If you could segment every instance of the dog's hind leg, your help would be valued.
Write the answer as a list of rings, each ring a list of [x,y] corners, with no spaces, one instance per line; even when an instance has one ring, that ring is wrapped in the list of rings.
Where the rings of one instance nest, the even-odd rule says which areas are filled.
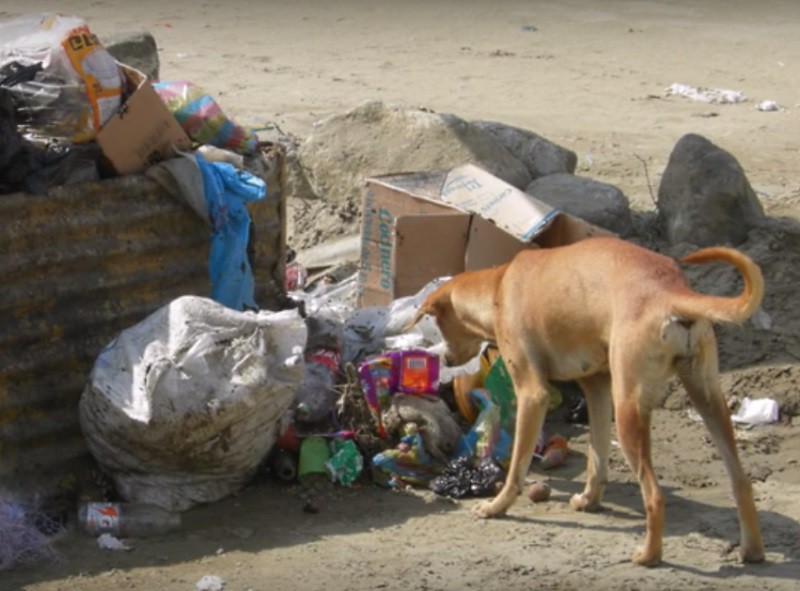
[[[545,418],[549,397],[547,382],[526,358],[516,355],[510,355],[500,349],[513,381],[517,398],[516,420],[514,438],[508,473],[503,487],[498,495],[490,501],[484,501],[474,507],[473,512],[478,517],[486,518],[505,514],[524,487],[524,483],[534,453],[535,443]]]
[[[743,562],[760,562],[764,560],[764,552],[750,480],[742,468],[737,452],[734,433],[729,412],[719,385],[716,343],[710,328],[705,337],[701,340],[698,352],[693,358],[684,360],[677,364],[678,374],[687,391],[692,404],[703,419],[723,460],[732,483],[740,521],[740,556]]]
[[[606,374],[598,374],[578,381],[585,394],[589,416],[590,436],[590,445],[587,457],[587,476],[586,485],[583,493],[574,495],[570,500],[570,506],[579,511],[590,511],[598,509],[602,501],[602,496],[607,480],[608,457],[610,446],[610,433],[612,422],[612,401],[610,387],[610,376]]]
[[[651,409],[647,401],[652,399],[650,390],[653,386],[642,375],[648,364],[647,351],[633,349],[637,339],[630,338],[623,346],[612,347],[610,357],[612,376],[612,389],[617,433],[621,449],[629,465],[638,478],[646,513],[646,535],[643,547],[633,554],[633,563],[646,566],[656,566],[661,562],[664,515],[664,499],[652,466],[650,429]]]

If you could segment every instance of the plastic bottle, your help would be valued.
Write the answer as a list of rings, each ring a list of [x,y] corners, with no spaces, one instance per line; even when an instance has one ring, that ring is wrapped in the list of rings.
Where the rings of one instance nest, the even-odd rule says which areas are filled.
[[[78,521],[81,528],[90,535],[99,535],[105,533],[121,537],[146,537],[162,535],[179,529],[181,525],[181,515],[152,505],[132,503],[95,503],[82,504],[78,511]]]

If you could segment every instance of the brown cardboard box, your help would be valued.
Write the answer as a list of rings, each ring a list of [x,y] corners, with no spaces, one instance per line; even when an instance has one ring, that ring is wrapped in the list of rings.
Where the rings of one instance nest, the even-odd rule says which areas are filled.
[[[358,299],[359,306],[384,306],[396,298],[414,294],[433,278],[505,263],[523,248],[549,247],[571,243],[590,236],[610,234],[606,231],[555,209],[473,165],[465,165],[446,172],[407,173],[367,179],[364,197]]]
[[[103,152],[119,175],[136,173],[169,156],[173,145],[184,150],[191,148],[191,142],[177,121],[162,102],[145,75],[130,67],[120,64],[131,93],[116,115],[111,117],[97,133],[96,140]]]

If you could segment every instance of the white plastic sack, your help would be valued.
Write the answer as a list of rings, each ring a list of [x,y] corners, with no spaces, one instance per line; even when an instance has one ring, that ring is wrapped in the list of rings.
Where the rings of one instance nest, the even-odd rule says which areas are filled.
[[[28,14],[0,24],[0,67],[25,66],[41,63],[42,70],[31,80],[7,87],[20,113],[29,118],[26,122],[43,135],[83,142],[92,140],[99,129],[121,106],[123,79],[115,59],[101,44],[81,18],[52,13]]]
[[[100,353],[80,402],[80,420],[90,450],[100,465],[110,473],[121,496],[130,501],[156,505],[172,511],[183,511],[197,504],[216,501],[244,487],[276,440],[278,421],[290,405],[303,376],[302,349],[306,339],[306,327],[296,310],[280,312],[238,312],[205,298],[188,296],[179,298],[121,334]]]

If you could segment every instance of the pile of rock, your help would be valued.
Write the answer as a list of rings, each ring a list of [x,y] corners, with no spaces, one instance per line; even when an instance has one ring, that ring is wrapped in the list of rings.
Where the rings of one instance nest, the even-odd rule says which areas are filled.
[[[344,114],[335,115],[318,123],[310,136],[289,155],[289,195],[302,198],[306,204],[299,211],[291,237],[296,248],[307,248],[338,235],[358,232],[364,178],[406,171],[445,170],[466,163],[476,164],[512,185],[561,210],[628,238],[635,231],[628,198],[615,186],[575,174],[577,158],[575,152],[555,144],[533,132],[493,121],[467,121],[453,114],[441,114],[422,109],[403,109],[371,100]],[[658,190],[659,224],[672,244],[686,242],[698,245],[740,244],[765,215],[737,159],[699,135],[687,135],[676,144]]]

